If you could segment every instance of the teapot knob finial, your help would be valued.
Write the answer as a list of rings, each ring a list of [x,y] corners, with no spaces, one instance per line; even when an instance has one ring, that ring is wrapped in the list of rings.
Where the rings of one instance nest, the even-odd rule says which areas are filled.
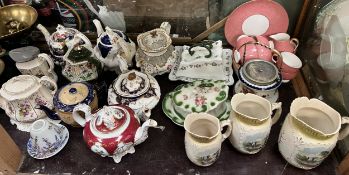
[[[134,80],[136,78],[136,74],[133,72],[128,75],[128,80]]]

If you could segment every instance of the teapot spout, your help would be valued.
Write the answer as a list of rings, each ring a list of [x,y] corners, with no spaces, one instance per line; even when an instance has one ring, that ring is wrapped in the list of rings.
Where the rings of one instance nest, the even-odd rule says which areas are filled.
[[[163,126],[158,126],[156,121],[151,119],[149,119],[143,123],[141,127],[140,126],[136,132],[134,140],[134,145],[137,145],[145,141],[148,137],[148,131],[149,127],[158,128],[162,130],[162,131],[166,128]]]
[[[60,120],[60,118],[58,114],[54,111],[43,105],[39,105],[36,109],[40,109],[40,110],[44,111],[44,112],[50,119],[55,120]]]
[[[49,44],[50,38],[50,33],[49,32],[43,25],[39,24],[35,27],[42,32],[44,36],[47,43],[48,44]]]
[[[96,28],[98,37],[104,32],[102,25],[100,21],[96,19],[94,19],[93,22]]]

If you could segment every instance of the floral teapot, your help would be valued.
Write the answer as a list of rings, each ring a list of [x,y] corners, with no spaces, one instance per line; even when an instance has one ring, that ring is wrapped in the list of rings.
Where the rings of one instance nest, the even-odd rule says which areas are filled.
[[[66,53],[63,58],[66,64],[62,70],[62,75],[72,82],[77,82],[88,81],[93,80],[98,78],[98,74],[100,73],[103,67],[103,64],[95,55],[91,44],[88,44],[80,45],[81,41],[87,42],[88,38],[82,34],[77,34],[74,39],[72,46],[70,47]]]
[[[93,22],[97,28],[97,32],[98,36],[97,43],[94,49],[97,57],[105,63],[105,69],[113,70],[118,71],[124,72],[122,71],[127,70],[128,66],[132,66],[132,60],[135,54],[136,50],[136,45],[126,34],[119,30],[112,29],[108,27],[104,28],[107,29],[104,31],[100,22],[96,18]]]
[[[57,86],[54,80],[46,76],[44,76],[39,79],[38,77],[31,75],[20,75],[12,78],[2,85],[0,92],[0,107],[5,110],[6,115],[10,117],[11,124],[16,124],[19,130],[29,132],[31,124],[38,119],[46,117],[44,112],[36,108],[37,106],[42,105],[48,108],[53,109],[53,96],[57,90]]]
[[[94,113],[91,113],[91,108],[85,104],[80,104],[75,107],[72,114],[75,121],[84,127],[83,134],[84,139],[90,149],[103,157],[108,156],[114,159],[115,163],[119,163],[122,157],[128,153],[134,153],[135,151],[134,146],[144,142],[148,136],[148,128],[151,127],[163,129],[165,128],[161,126],[157,127],[157,122],[151,119],[147,120],[141,126],[132,109],[123,105],[119,105],[105,106]],[[79,112],[83,112],[85,114],[85,118],[82,117]]]
[[[47,43],[49,47],[49,49],[53,57],[55,64],[62,65],[64,64],[63,57],[67,51],[68,49],[72,44],[72,42],[76,34],[80,34],[83,35],[82,33],[77,30],[73,28],[66,28],[63,26],[59,24],[58,25],[56,29],[56,31],[51,34],[48,31],[45,27],[38,23],[37,27],[43,34]],[[84,40],[81,44],[87,44],[91,45],[91,42],[88,40]]]

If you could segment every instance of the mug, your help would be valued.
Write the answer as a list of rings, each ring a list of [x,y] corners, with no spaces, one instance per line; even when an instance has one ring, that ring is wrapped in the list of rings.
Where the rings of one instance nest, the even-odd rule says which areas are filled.
[[[271,128],[271,126],[277,122],[281,114],[282,110],[281,106],[282,104],[281,102],[277,103],[271,103],[266,99],[254,94],[248,93],[246,94],[240,93],[233,95],[231,102],[232,110],[230,114],[230,118],[232,127],[232,132],[229,138],[232,145],[239,151],[243,153],[250,154],[254,154],[258,152],[263,148],[267,141]],[[274,116],[272,116],[273,110],[276,110]]]
[[[186,131],[185,134],[185,148],[187,156],[193,163],[199,166],[209,166],[213,164],[218,158],[220,154],[221,148],[221,144],[230,134],[232,129],[231,127],[230,120],[225,120],[220,122],[218,118],[212,115],[205,113],[191,113],[186,116],[184,123],[184,127]],[[226,126],[228,127],[224,134],[221,133],[222,129]]]
[[[299,70],[302,66],[302,62],[299,57],[294,54],[295,53],[287,52],[281,52],[281,60],[280,58],[276,60],[273,59],[273,62],[276,63],[277,66],[280,70],[283,80],[284,83],[288,82],[292,79],[296,77]]]
[[[43,76],[47,76],[51,78],[57,82],[57,78],[58,79],[56,74],[54,71],[54,63],[51,57],[48,55],[44,53],[40,53],[37,57],[32,60],[24,62],[16,62],[16,66],[19,71],[24,75],[33,75],[39,77],[37,78],[41,78]]]
[[[237,46],[234,52],[234,58],[236,63],[238,63],[242,64],[252,59],[262,59],[268,61],[272,61],[272,57],[273,53],[272,51],[273,45],[269,42],[267,38],[263,36],[252,36],[242,35],[238,37],[237,42]]]
[[[288,52],[295,53],[297,48],[299,44],[299,40],[295,38],[290,38],[290,36],[286,33],[279,33],[274,35],[268,36],[272,39],[274,46],[274,48],[280,52]]]

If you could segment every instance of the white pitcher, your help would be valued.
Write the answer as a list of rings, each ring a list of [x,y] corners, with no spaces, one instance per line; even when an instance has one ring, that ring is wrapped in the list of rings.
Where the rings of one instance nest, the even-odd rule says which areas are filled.
[[[287,116],[280,132],[278,144],[279,146],[279,150],[283,157],[292,165],[304,169],[311,169],[317,167],[331,152],[336,145],[337,141],[346,137],[349,133],[349,127],[344,128],[341,132],[339,132],[341,125],[349,123],[349,117],[341,117],[338,112],[323,102],[317,99],[309,99],[306,97],[295,98],[290,107],[290,112]]]

